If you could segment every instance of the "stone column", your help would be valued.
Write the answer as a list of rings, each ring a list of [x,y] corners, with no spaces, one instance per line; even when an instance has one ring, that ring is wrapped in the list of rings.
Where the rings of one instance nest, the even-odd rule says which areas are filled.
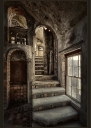
[[[31,98],[32,94],[32,88],[33,74],[33,68],[32,59],[27,59],[27,95],[28,103],[31,103],[32,98],[31,100],[32,96]]]

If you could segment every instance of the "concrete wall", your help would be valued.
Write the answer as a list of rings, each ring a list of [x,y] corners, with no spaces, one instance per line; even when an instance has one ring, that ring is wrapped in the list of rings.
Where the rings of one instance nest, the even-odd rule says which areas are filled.
[[[82,123],[86,126],[87,122],[86,124],[87,118],[87,17],[86,17],[82,20],[74,27],[66,33],[63,35],[59,36],[58,45],[58,78],[60,82],[61,86],[65,87],[65,56],[64,56],[65,54],[71,52],[69,51],[75,50],[79,48],[81,49],[81,59],[82,57],[81,63],[82,67],[81,68],[81,85],[82,83],[81,92],[81,114],[80,119]]]

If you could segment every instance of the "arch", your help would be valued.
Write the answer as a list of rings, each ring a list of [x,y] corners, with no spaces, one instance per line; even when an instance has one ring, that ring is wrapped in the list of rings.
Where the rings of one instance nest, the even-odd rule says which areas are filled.
[[[19,50],[23,51],[26,57],[26,61],[28,59],[27,52],[23,50],[24,49],[17,47],[13,47],[15,48],[11,48],[6,51],[5,55],[5,59],[7,62],[7,58],[9,54],[10,56],[12,52],[18,50]]]
[[[36,35],[36,31],[41,27],[46,28],[52,33],[53,37],[54,49],[54,54],[55,52],[54,57],[54,73],[57,77],[58,75],[58,46],[57,35],[56,34],[50,26],[43,24],[36,24],[35,27],[35,33],[34,37]]]
[[[28,101],[28,91],[27,91],[28,89],[27,88],[29,87],[27,85],[28,82],[27,82],[27,71],[29,71],[27,70],[28,67],[27,67],[27,57],[26,57],[26,53],[22,50],[20,48],[13,48],[13,49],[9,49],[8,52],[6,56],[7,57],[7,107],[10,105],[11,101],[14,101],[15,99],[14,98],[15,98],[14,95],[13,96],[9,94],[16,94],[17,96],[16,96],[16,101],[18,101],[19,100],[19,102],[22,102],[23,101],[23,102],[27,102]],[[26,66],[26,72],[25,75],[26,75],[26,78],[25,81],[21,81],[21,77],[20,80],[18,82],[20,83],[17,83],[17,82],[16,83],[13,83],[13,86],[11,86],[12,85],[12,81],[11,81],[12,77],[11,77],[12,75],[10,73],[13,73],[14,74],[13,76],[15,75],[14,73],[16,72],[11,72],[10,69],[16,69],[14,71],[17,71],[17,68],[19,69],[19,67],[17,66],[17,63],[18,65],[23,66],[22,64],[25,64],[24,66]],[[25,95],[27,96],[25,97],[25,101],[23,100],[23,98],[21,98],[19,99],[19,97],[21,97],[21,95],[20,96],[17,95],[17,90],[14,89],[17,87],[17,89],[19,88],[20,89],[21,88],[21,89],[24,89],[25,87],[26,91],[25,91]],[[20,55],[20,58],[16,59],[17,58],[17,52],[24,55],[24,56],[22,60]],[[13,91],[16,91],[15,93],[13,93],[11,92],[11,88]],[[11,68],[11,64],[13,64],[13,67]],[[25,73],[25,69],[23,68]],[[15,56],[15,53],[16,53],[16,56]],[[14,56],[12,57],[13,54]],[[16,59],[16,61],[14,59]],[[19,59],[21,59],[21,61]],[[22,63],[21,61],[23,61]],[[24,83],[26,81],[26,83]],[[18,92],[18,94],[20,93]],[[12,96],[13,98],[11,98]],[[21,67],[20,67],[22,69]],[[17,78],[19,78],[17,77]],[[22,86],[22,85],[24,85]],[[16,65],[16,66],[15,66]],[[22,71],[23,72],[23,71]],[[17,75],[16,76],[17,76]],[[13,78],[14,78],[14,77]],[[17,79],[16,79],[17,80]],[[14,81],[15,82],[15,81]],[[23,90],[24,91],[24,90]]]
[[[7,17],[8,19],[8,27],[11,27],[20,26],[26,29],[28,28],[27,25],[26,15],[24,11],[19,5],[17,6],[13,6],[15,5],[8,7]]]

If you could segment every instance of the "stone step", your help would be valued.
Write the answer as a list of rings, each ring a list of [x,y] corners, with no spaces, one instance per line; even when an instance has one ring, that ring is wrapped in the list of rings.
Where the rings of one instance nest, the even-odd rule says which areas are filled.
[[[35,80],[38,81],[51,80],[57,80],[57,77],[54,75],[35,75]]]
[[[60,107],[47,110],[40,111],[34,112],[33,113],[33,118],[34,122],[35,122],[43,126],[54,126],[58,124],[62,124],[60,123],[70,120],[77,119],[78,117],[78,112],[70,106],[63,106],[65,107]]]
[[[35,60],[35,64],[37,62],[43,62],[43,60],[38,59],[40,60]]]
[[[59,124],[60,125],[52,126],[55,127],[59,128],[62,127],[73,127],[71,128],[76,127],[83,127],[83,126],[80,122],[79,120],[75,121],[72,121]],[[32,123],[32,127],[44,127],[34,122]]]
[[[36,71],[45,71],[42,69],[37,70],[39,69],[35,70]]]
[[[35,99],[36,98],[49,97],[60,95],[66,94],[65,93],[65,89],[62,87],[52,87],[48,88],[44,88],[32,89],[32,98]]]
[[[44,74],[44,70],[42,71],[38,71],[40,70],[36,71],[35,69],[35,75],[43,75]]]
[[[43,98],[33,99],[32,104],[33,102],[33,111],[39,111],[49,109],[63,106],[70,105],[71,103],[71,101],[69,97],[65,95],[59,95],[61,96],[49,97]]]
[[[35,70],[44,70],[44,67],[40,67],[42,66],[38,67],[35,67]]]
[[[35,61],[39,60],[43,60],[43,58],[35,58]]]
[[[35,66],[35,68],[38,67],[38,68],[43,67],[45,66],[41,65],[39,66]]]
[[[35,58],[43,58],[43,56],[35,56]]]
[[[38,64],[39,63],[35,64],[35,67],[39,66],[37,67],[43,66],[44,68],[44,64],[42,63],[41,65],[40,63]]]
[[[44,65],[43,62],[39,62],[41,63],[38,62],[34,64],[36,65],[34,66],[39,65]]]
[[[59,81],[55,80],[47,80],[45,81],[34,81],[32,84],[32,88],[40,88],[53,87],[59,87],[60,83],[59,85]]]

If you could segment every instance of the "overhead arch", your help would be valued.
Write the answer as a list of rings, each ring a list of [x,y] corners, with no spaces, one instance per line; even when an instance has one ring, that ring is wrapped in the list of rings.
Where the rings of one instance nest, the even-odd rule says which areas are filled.
[[[20,26],[26,29],[28,28],[27,25],[26,15],[23,9],[19,6],[10,6],[8,9],[8,15],[7,13],[8,23],[8,27],[11,27]]]
[[[40,39],[39,37],[41,34],[37,36],[37,34],[36,34],[40,28],[43,28],[44,32],[45,30],[44,34],[46,31],[50,33],[48,34],[51,34],[51,37],[53,42],[52,46],[53,45],[52,47],[50,46],[50,50],[48,51],[52,52],[53,60],[53,66],[54,70],[53,68],[54,71],[53,71],[56,76],[58,75],[58,65],[57,67],[58,63],[58,45],[57,38],[56,34],[50,26],[42,24],[39,24],[35,26],[35,37],[38,38],[41,43],[42,41],[43,42],[42,37],[41,35]],[[48,44],[50,45],[50,43]],[[40,30],[40,32],[41,32],[41,31]],[[48,47],[49,47],[49,46],[48,45]],[[51,54],[51,53],[50,52],[50,54]],[[43,43],[42,43],[42,44],[43,44]]]

